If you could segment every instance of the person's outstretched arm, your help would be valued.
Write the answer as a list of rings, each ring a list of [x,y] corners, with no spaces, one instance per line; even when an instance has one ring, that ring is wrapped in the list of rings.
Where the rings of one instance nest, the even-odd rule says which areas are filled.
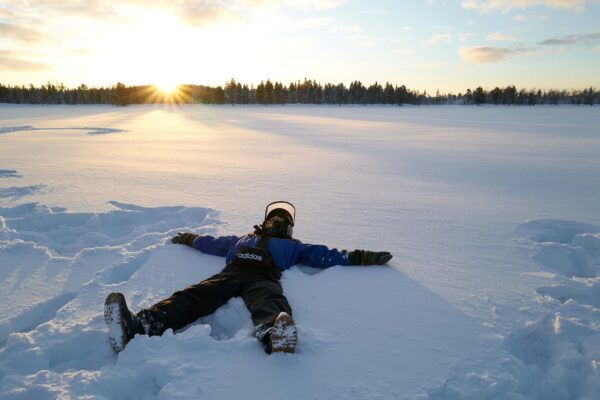
[[[344,250],[330,249],[323,245],[317,245],[305,244],[299,243],[297,263],[317,268],[326,268],[337,265],[382,265],[388,262],[393,256],[388,252],[375,252],[363,250],[356,250],[350,251]]]
[[[377,251],[377,252],[365,250],[354,250],[349,252],[348,253],[348,265],[384,265],[394,257],[391,253],[384,251]]]
[[[170,240],[176,244],[183,244],[194,248],[204,253],[217,256],[225,257],[231,245],[238,241],[238,237],[233,235],[229,236],[214,237],[209,235],[199,235],[192,233],[185,233],[181,232]]]

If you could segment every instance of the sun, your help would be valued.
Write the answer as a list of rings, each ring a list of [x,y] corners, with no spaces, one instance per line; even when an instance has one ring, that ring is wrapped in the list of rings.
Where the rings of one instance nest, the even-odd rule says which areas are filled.
[[[153,85],[149,86],[149,95],[150,102],[157,103],[180,104],[189,103],[192,99],[191,91],[189,89],[189,85],[181,84],[173,80],[165,79],[165,80],[156,81]]]
[[[155,86],[160,92],[166,95],[171,95],[175,94],[178,90],[179,86],[179,84],[173,81],[164,81],[162,82],[156,83]]]

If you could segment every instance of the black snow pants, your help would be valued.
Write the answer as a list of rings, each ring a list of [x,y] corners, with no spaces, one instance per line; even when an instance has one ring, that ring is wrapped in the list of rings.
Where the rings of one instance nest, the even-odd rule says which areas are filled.
[[[177,330],[195,321],[199,318],[211,314],[233,297],[241,297],[249,310],[256,330],[257,337],[262,340],[264,332],[272,326],[280,312],[285,312],[291,315],[292,311],[280,284],[281,271],[273,261],[269,252],[265,249],[269,237],[263,237],[257,247],[242,246],[236,254],[232,262],[227,265],[221,272],[202,281],[176,292],[168,298],[138,313],[149,329],[148,335],[160,335],[168,329]]]

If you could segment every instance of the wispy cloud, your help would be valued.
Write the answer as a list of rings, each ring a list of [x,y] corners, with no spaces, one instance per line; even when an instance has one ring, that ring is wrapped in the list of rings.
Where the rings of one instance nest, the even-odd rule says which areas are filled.
[[[31,0],[25,2],[21,0],[4,0],[8,8],[0,10],[2,14],[30,17],[73,17],[71,16],[113,21],[117,20],[126,21],[121,18],[120,12],[123,7],[157,10],[169,14],[177,16],[183,23],[194,26],[203,26],[226,20],[240,21],[248,18],[252,11],[261,7],[284,7],[307,10],[321,10],[334,8],[344,4],[347,0],[231,0],[227,1],[219,0],[70,0],[59,1]]]
[[[507,47],[485,46],[475,46],[471,47],[464,47],[460,49],[460,53],[461,61],[465,64],[471,64],[494,63],[506,60],[518,56],[531,54],[535,51],[529,48],[517,47]]]
[[[40,42],[44,38],[42,34],[32,29],[20,26],[15,24],[5,23],[0,22],[0,35],[4,38],[8,38],[29,44],[34,43]]]
[[[200,26],[209,25],[218,21],[229,20],[234,20],[239,21],[244,20],[244,16],[232,9],[224,7],[220,4],[211,2],[199,2],[201,3],[191,2],[182,2],[179,6],[174,9],[181,21],[191,26]]]
[[[551,47],[556,51],[563,52],[574,46],[596,46],[600,44],[600,32],[594,32],[592,33],[585,33],[573,34],[560,37],[547,39],[533,45],[505,47],[480,45],[481,46],[466,47],[460,48],[459,53],[463,64],[475,64],[500,62],[517,56],[539,54],[547,53]],[[506,36],[499,34],[493,34],[488,36],[488,40],[500,40],[504,41],[516,39],[511,36]]]
[[[314,9],[318,10],[335,8],[340,6],[346,2],[346,0],[269,0],[275,3],[281,3],[284,5],[293,7],[297,8],[310,9]],[[256,2],[260,3],[261,0],[254,0],[255,4]],[[266,0],[262,0],[263,2]]]
[[[42,63],[25,60],[19,57],[17,53],[9,51],[0,51],[0,70],[16,71],[25,72],[30,72],[46,70],[51,68],[47,65]]]
[[[528,21],[533,20],[543,21],[548,20],[548,16],[544,14],[527,15],[525,14],[517,14],[512,18],[514,21],[523,23]]]
[[[450,42],[452,38],[451,34],[446,33],[444,34],[438,34],[434,35],[427,39],[426,39],[424,43],[429,46],[444,42]]]
[[[13,12],[9,10],[4,8],[0,8],[0,18],[7,18],[15,16]]]
[[[540,42],[541,45],[556,46],[562,46],[584,44],[596,44],[600,43],[600,32],[593,32],[595,33],[577,34],[573,34],[564,36],[557,38],[551,38]]]
[[[45,17],[68,16],[87,17],[96,19],[113,18],[116,14],[113,9],[117,2],[114,0],[89,0],[83,1],[73,0],[57,1],[35,0],[24,1],[20,0],[4,0],[3,3],[8,7],[7,9],[12,15],[21,18],[34,17]],[[124,2],[138,2],[138,0],[127,0]]]
[[[507,42],[512,42],[520,40],[515,36],[513,35],[509,35],[498,33],[494,33],[487,36],[487,39],[494,41]]]
[[[597,3],[597,0],[461,0],[461,4],[462,8],[475,9],[486,12],[493,11],[501,11],[505,12],[515,9],[522,9],[534,6],[546,6],[554,8],[559,8],[570,9],[579,12],[583,11],[586,4],[591,3]]]

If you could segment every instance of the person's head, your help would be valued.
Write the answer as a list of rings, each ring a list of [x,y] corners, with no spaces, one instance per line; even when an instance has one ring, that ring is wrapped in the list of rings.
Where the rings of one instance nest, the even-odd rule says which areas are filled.
[[[265,211],[265,218],[261,226],[255,226],[255,234],[266,235],[274,237],[292,239],[293,229],[295,221],[295,208],[291,203],[283,201],[279,201],[268,204]]]

